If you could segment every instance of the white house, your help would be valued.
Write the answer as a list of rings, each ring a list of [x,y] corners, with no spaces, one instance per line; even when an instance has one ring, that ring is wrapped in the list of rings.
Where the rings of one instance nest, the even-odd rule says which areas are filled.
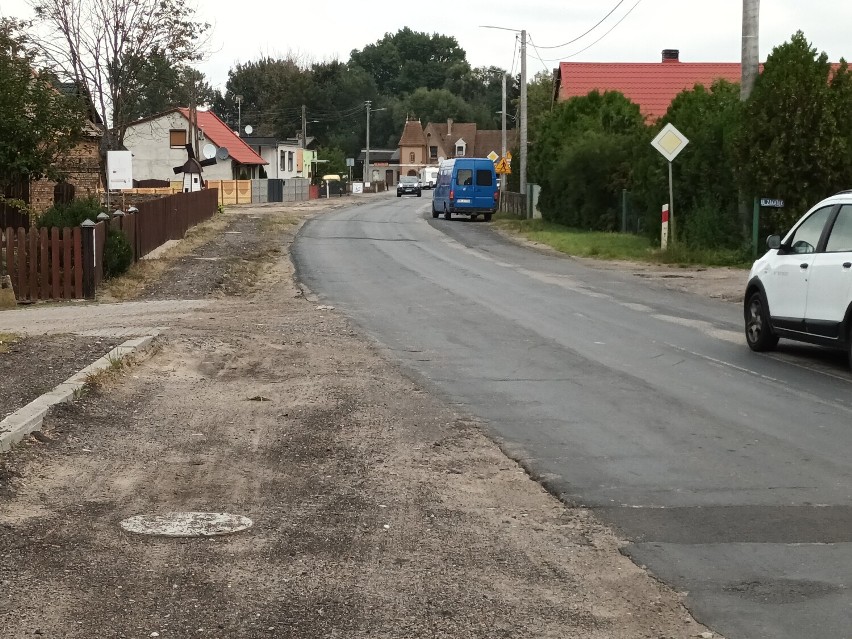
[[[304,177],[302,168],[304,163],[303,150],[298,143],[277,141],[277,138],[255,136],[241,139],[268,163],[265,167],[266,177],[272,179],[287,179]]]
[[[174,172],[174,168],[182,165],[188,160],[185,146],[192,138],[188,109],[176,108],[159,114],[138,120],[129,125],[124,140],[124,147],[133,153],[133,176],[135,180],[174,180],[179,177]],[[227,159],[218,159],[215,164],[204,167],[202,178],[206,180],[255,179],[260,177],[259,168],[268,162],[251,148],[211,111],[198,111],[196,132],[200,161],[217,155],[223,158],[227,149]]]

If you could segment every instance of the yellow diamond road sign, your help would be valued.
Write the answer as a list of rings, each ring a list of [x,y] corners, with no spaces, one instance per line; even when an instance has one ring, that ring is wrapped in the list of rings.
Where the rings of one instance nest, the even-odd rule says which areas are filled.
[[[496,162],[496,160],[500,157],[497,153],[492,150],[487,156],[492,162]]]
[[[651,143],[669,162],[673,161],[680,152],[690,141],[669,122],[658,134]]]

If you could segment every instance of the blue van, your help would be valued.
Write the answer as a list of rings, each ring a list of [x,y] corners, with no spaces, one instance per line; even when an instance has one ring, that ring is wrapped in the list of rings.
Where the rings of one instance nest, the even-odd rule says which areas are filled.
[[[489,158],[457,158],[442,162],[439,169],[438,179],[433,193],[432,208],[432,217],[436,218],[442,214],[448,221],[453,214],[466,215],[475,220],[479,214],[483,214],[485,221],[490,221],[498,206],[499,200],[499,188],[494,164]]]

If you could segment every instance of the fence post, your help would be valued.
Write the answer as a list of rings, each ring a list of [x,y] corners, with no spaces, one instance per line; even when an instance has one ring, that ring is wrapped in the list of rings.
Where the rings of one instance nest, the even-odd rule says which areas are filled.
[[[622,208],[621,233],[627,233],[627,207],[627,189],[623,187],[622,192]]]
[[[85,299],[94,299],[95,295],[95,271],[97,267],[97,255],[95,237],[95,230],[96,224],[87,218],[81,225],[82,233],[83,267],[83,295]]]

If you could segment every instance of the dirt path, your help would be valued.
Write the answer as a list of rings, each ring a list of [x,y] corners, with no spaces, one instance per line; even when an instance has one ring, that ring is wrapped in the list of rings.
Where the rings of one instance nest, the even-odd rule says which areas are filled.
[[[338,312],[306,302],[294,284],[286,249],[300,221],[313,212],[266,207],[230,211],[224,229],[241,231],[213,239],[169,264],[167,281],[141,290],[142,299],[212,299],[216,302],[175,317],[152,358],[102,379],[86,397],[53,413],[46,425],[47,442],[34,440],[2,458],[0,500],[0,637],[314,637],[651,638],[700,636],[707,630],[691,619],[680,599],[619,553],[620,540],[582,509],[568,509],[540,488],[485,435],[485,427],[424,391],[385,361]],[[149,537],[124,532],[118,524],[129,516],[174,511],[224,511],[253,519],[249,531],[208,539]],[[186,268],[215,264],[216,277],[184,277]]]

